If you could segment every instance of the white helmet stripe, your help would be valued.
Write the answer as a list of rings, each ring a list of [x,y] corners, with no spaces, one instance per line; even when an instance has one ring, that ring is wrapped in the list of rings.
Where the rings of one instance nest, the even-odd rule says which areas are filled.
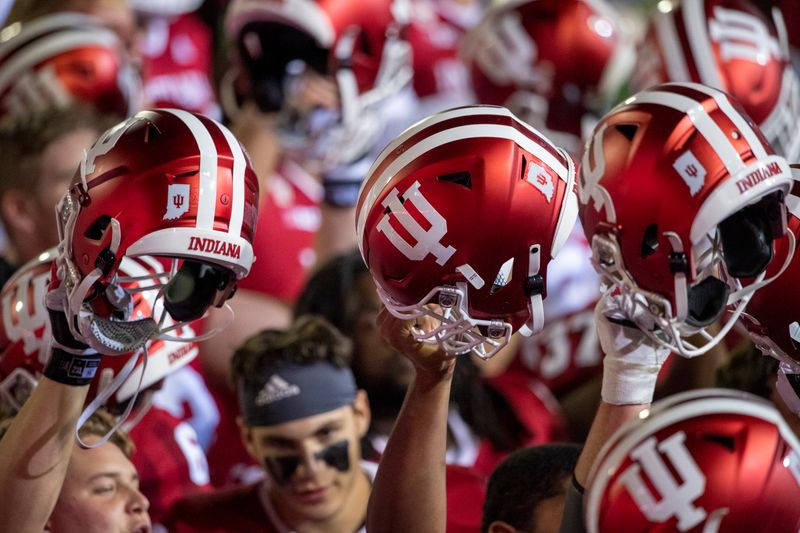
[[[95,17],[79,13],[64,12],[56,14],[43,16],[22,24],[18,23],[11,24],[0,31],[0,59],[10,52],[19,48],[14,42],[29,42],[42,35],[59,31],[72,29],[76,27],[92,29],[102,29],[102,23]],[[11,40],[13,45],[5,46]]]
[[[358,215],[357,231],[358,241],[360,246],[367,214],[383,189],[402,168],[423,154],[445,144],[465,139],[486,138],[495,138],[512,140],[525,150],[533,154],[548,166],[554,170],[562,181],[569,183],[569,170],[556,157],[516,129],[510,126],[482,124],[470,124],[447,129],[425,138],[408,148],[389,165],[372,185]],[[381,163],[384,157],[379,157],[375,164]],[[409,136],[404,135],[400,138]]]
[[[247,162],[240,144],[233,134],[225,127],[215,122],[228,143],[230,151],[233,156],[232,185],[231,214],[228,233],[233,236],[239,236],[241,232],[244,210],[244,206],[245,186],[244,181]]]
[[[718,106],[731,120],[750,146],[756,158],[762,159],[768,156],[766,149],[764,145],[742,115],[734,109],[732,103],[724,93],[701,84],[693,83],[685,83],[680,85],[686,86],[713,97]]]
[[[645,91],[625,101],[625,104],[638,103],[642,104],[646,103],[664,106],[677,110],[689,116],[697,129],[703,136],[726,167],[728,173],[732,175],[745,167],[741,157],[719,126],[711,118],[705,110],[700,102],[689,97],[666,91]]]
[[[4,90],[7,86],[14,83],[23,72],[31,68],[40,62],[54,55],[73,49],[85,46],[98,45],[111,48],[119,46],[119,41],[111,31],[97,28],[86,28],[79,31],[63,32],[41,40],[26,46],[17,53],[13,55],[7,63],[3,64],[0,70],[0,91]]]
[[[659,46],[662,51],[668,79],[673,80],[687,80],[691,79],[683,51],[681,42],[677,32],[674,11],[666,13],[659,12],[655,19],[655,23],[654,27]]]
[[[199,179],[200,185],[198,193],[198,206],[196,228],[213,230],[217,192],[217,151],[212,137],[207,129],[200,120],[190,113],[182,110],[174,109],[163,109],[162,111],[170,113],[181,119],[191,132],[197,144],[200,155]]]
[[[686,0],[683,4],[683,19],[692,52],[692,57],[699,74],[702,83],[718,88],[723,86],[715,62],[707,25],[707,18],[704,11],[705,7],[705,0]]]
[[[503,116],[517,118],[507,108],[496,106],[467,106],[444,111],[423,119],[410,126],[385,147],[378,156],[367,174],[371,175],[377,167],[387,156],[410,138],[425,129],[445,121],[470,116]],[[537,135],[556,152],[557,147],[543,135],[524,121],[516,119],[522,124]],[[367,183],[365,179],[362,188]]]

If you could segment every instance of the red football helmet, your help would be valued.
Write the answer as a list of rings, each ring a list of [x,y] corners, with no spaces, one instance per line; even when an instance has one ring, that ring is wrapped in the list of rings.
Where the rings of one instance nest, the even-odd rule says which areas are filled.
[[[774,8],[772,23],[749,0],[685,0],[681,3],[661,2],[648,32],[631,85],[634,92],[656,84],[671,81],[693,81],[724,90],[738,99],[744,109],[761,129],[775,151],[795,163],[800,157],[800,131],[797,127],[797,118],[800,113],[800,80],[791,66],[785,25],[778,9]]]
[[[221,89],[221,101],[227,114],[233,116],[239,112],[232,86],[234,82],[242,98],[251,99],[265,112],[278,112],[278,132],[285,150],[301,162],[323,169],[358,160],[372,148],[384,125],[378,114],[382,106],[408,84],[412,76],[410,47],[400,33],[408,18],[408,0],[233,0],[226,15],[226,33],[237,52],[238,70],[230,71]],[[337,113],[319,109],[309,112],[293,108],[291,95],[300,90],[301,79],[306,70],[333,77],[338,89],[339,107]]]
[[[0,332],[0,400],[7,412],[17,412],[36,384],[50,355],[51,341],[48,314],[45,304],[45,297],[51,277],[51,264],[57,256],[56,249],[51,249],[19,269],[0,291],[3,322]],[[183,325],[173,332],[174,340],[156,339],[147,343],[147,364],[145,369],[141,353],[102,357],[96,380],[91,384],[86,402],[92,402],[98,395],[112,393],[103,403],[110,411],[120,414],[121,407],[141,389],[148,388],[195,358],[199,350],[192,340],[195,336],[191,326]],[[129,296],[133,320],[158,315],[154,306],[156,294],[146,289],[156,282],[158,276],[167,276],[161,263],[150,257],[144,256],[135,259],[124,257],[119,268],[120,279],[134,278],[141,281],[126,281],[120,284]],[[104,390],[115,378],[123,380],[115,390]],[[174,326],[173,322],[167,316],[164,326]]]
[[[543,326],[542,301],[546,294],[547,265],[563,245],[575,222],[577,206],[574,191],[574,167],[569,155],[502,107],[470,106],[435,114],[408,129],[385,148],[373,165],[361,189],[357,206],[357,238],[361,253],[377,285],[380,297],[391,313],[404,319],[429,314],[441,321],[441,327],[420,339],[438,343],[453,354],[472,351],[485,359],[497,352],[515,330],[538,332]],[[427,304],[438,304],[443,311],[435,311]]]
[[[468,34],[464,48],[464,56],[472,75],[473,87],[479,102],[505,106],[577,157],[580,153],[582,135],[594,121],[589,113],[594,112],[598,118],[609,105],[613,104],[635,61],[633,42],[617,25],[619,18],[603,0],[517,0],[496,4],[486,12],[481,23]]]
[[[775,154],[760,132],[732,98],[717,90],[697,84],[679,83],[657,86],[633,96],[615,108],[598,123],[584,153],[578,180],[581,221],[593,251],[592,262],[607,284],[614,285],[621,295],[625,313],[653,340],[688,358],[710,350],[731,328],[754,291],[769,281],[764,279],[766,267],[773,258],[773,241],[785,235],[785,199],[791,185],[791,172],[784,158]],[[719,318],[727,303],[739,302],[737,310],[715,338],[707,334],[704,328]],[[697,349],[682,337],[699,332],[710,342]],[[740,280],[757,279],[743,288]]]
[[[137,343],[120,342],[121,329],[137,324],[150,327],[148,335],[154,334],[151,323],[114,316],[114,322],[106,320],[115,312],[114,297],[118,266],[123,256],[152,255],[174,259],[169,282],[158,291],[164,298],[164,307],[175,320],[182,322],[198,319],[211,304],[221,306],[233,293],[238,279],[247,275],[254,258],[251,245],[256,224],[258,200],[258,182],[247,155],[231,132],[218,123],[206,117],[175,109],[158,109],[141,112],[107,131],[86,153],[70,189],[58,206],[59,233],[61,240],[57,274],[66,292],[65,308],[72,319],[68,321],[74,335],[102,353],[125,353],[142,345],[144,333],[129,332]],[[103,330],[115,326],[115,333],[99,337]],[[178,271],[178,259],[184,261]]]
[[[75,101],[89,104],[101,111],[127,116],[139,109],[141,97],[141,82],[122,44],[114,32],[101,26],[97,19],[76,13],[62,13],[43,17],[22,25],[18,23],[7,26],[0,35],[0,115],[23,114],[50,106],[66,106]]]
[[[590,533],[634,533],[652,532],[733,533],[758,531],[795,532],[800,526],[800,442],[773,404],[750,394],[738,391],[718,389],[703,389],[675,395],[655,404],[649,413],[645,412],[618,430],[601,451],[591,471],[584,498],[585,524]]]

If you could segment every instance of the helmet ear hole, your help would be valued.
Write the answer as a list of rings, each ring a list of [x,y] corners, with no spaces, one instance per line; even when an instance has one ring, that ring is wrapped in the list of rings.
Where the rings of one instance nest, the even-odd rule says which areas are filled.
[[[632,142],[638,130],[638,125],[634,124],[618,124],[614,126],[616,130],[626,138],[630,142]]]
[[[88,239],[96,241],[100,241],[103,237],[111,221],[111,217],[107,215],[101,215],[91,224],[83,235]]]
[[[453,173],[437,176],[437,180],[444,181],[460,185],[467,188],[471,190],[472,188],[472,181],[471,174],[467,171]]]
[[[646,229],[642,240],[641,253],[642,258],[648,257],[657,251],[659,245],[658,238],[658,228],[657,224],[651,224]]]

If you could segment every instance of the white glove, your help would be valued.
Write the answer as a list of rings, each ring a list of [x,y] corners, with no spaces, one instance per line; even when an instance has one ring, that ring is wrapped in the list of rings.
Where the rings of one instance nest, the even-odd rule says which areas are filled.
[[[664,346],[654,346],[653,342],[636,326],[633,320],[621,311],[618,297],[605,294],[598,302],[595,308],[595,316],[600,344],[605,355],[601,396],[606,403],[617,405],[629,405],[651,403],[658,374],[670,352]]]

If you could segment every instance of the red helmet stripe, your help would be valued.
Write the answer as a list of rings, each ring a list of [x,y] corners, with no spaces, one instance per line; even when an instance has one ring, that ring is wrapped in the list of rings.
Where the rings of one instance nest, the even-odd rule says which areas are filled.
[[[181,119],[192,134],[197,144],[200,157],[199,182],[197,219],[196,228],[213,230],[215,214],[217,191],[217,160],[218,156],[214,141],[209,131],[197,117],[186,111],[175,109],[163,109]]]
[[[713,149],[725,166],[728,173],[732,175],[746,167],[742,158],[720,127],[709,115],[705,110],[701,101],[678,93],[659,90],[652,91],[648,90],[626,100],[626,104],[636,103],[641,104],[653,104],[671,108],[679,111],[689,116],[697,129]],[[720,93],[722,98],[728,98],[724,94]],[[763,145],[758,144],[761,148],[763,151]],[[687,84],[679,84],[683,86]]]
[[[232,181],[231,217],[229,225],[228,232],[231,236],[238,237],[241,233],[242,224],[244,212],[245,181],[245,172],[247,164],[246,158],[240,144],[233,134],[226,128],[215,121],[215,125],[217,125],[224,136],[229,146],[230,151],[233,157]]]
[[[357,221],[358,239],[360,243],[367,215],[381,192],[392,178],[407,164],[429,151],[445,144],[459,140],[474,138],[498,138],[512,140],[527,151],[535,155],[543,162],[555,171],[562,181],[569,184],[569,172],[567,166],[549,151],[515,128],[507,126],[488,124],[472,124],[452,128],[421,139],[415,144],[408,147],[387,166],[377,179],[364,181],[370,183],[371,190],[366,191],[366,199],[362,202]],[[503,108],[464,108],[442,113],[429,121],[424,121],[411,128],[389,145],[376,160],[368,175],[388,158],[401,143],[421,130],[439,122],[458,116],[472,114],[476,116],[493,115],[510,115],[509,111]],[[530,128],[532,134],[537,132]]]
[[[769,155],[764,145],[750,126],[742,114],[734,109],[730,100],[725,94],[721,92],[701,84],[691,83],[685,83],[684,85],[713,97],[718,106],[734,124],[739,132],[743,136],[750,146],[755,156],[759,159],[765,158]]]

